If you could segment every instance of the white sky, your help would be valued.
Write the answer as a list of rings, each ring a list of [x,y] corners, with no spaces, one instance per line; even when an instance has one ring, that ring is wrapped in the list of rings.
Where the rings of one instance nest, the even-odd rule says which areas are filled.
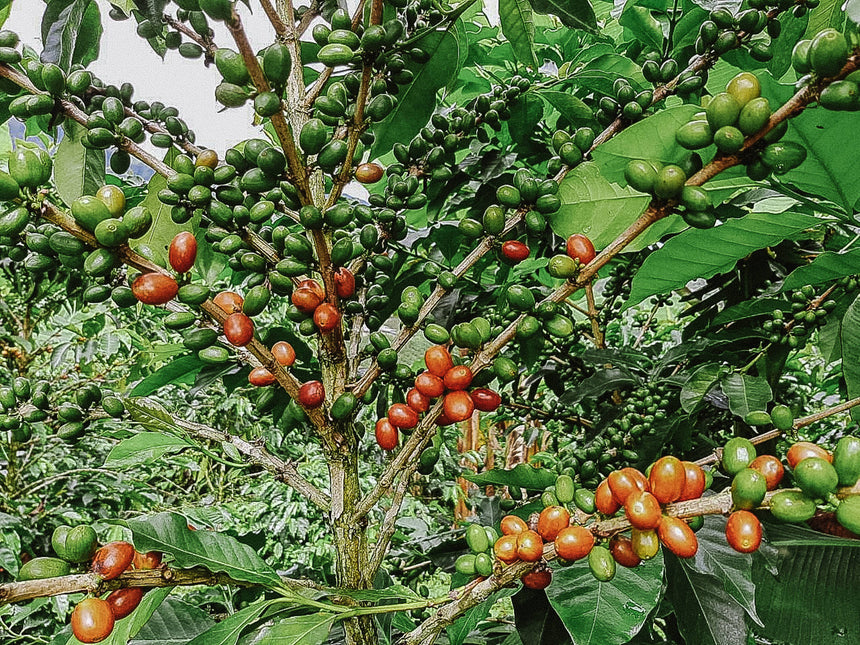
[[[246,107],[218,112],[221,107],[214,99],[214,88],[221,79],[214,66],[204,68],[203,59],[189,60],[181,57],[177,51],[167,51],[164,62],[135,31],[136,23],[133,18],[120,22],[113,21],[106,15],[111,5],[105,0],[97,0],[102,13],[104,32],[101,39],[101,54],[88,68],[104,81],[118,86],[126,80],[135,86],[134,100],[160,100],[166,105],[175,106],[197,136],[197,144],[215,149],[220,153],[238,141],[259,135],[260,129],[252,126],[253,110],[249,101]],[[23,41],[38,51],[42,50],[40,26],[44,5],[33,0],[19,0],[12,4],[11,14],[4,27],[18,33]],[[257,8],[252,16],[243,3],[238,3],[238,9],[255,51],[273,42],[274,32],[261,9]],[[216,45],[236,48],[223,24],[210,22],[216,34]],[[176,5],[168,5],[175,11]]]

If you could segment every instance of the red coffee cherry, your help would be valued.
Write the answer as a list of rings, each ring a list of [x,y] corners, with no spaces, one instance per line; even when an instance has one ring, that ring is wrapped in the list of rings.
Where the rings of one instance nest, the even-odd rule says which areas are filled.
[[[115,619],[109,604],[104,600],[97,598],[86,598],[75,606],[71,616],[71,625],[74,636],[82,643],[97,643],[107,638],[113,630]]]
[[[92,571],[106,580],[110,580],[117,577],[122,573],[132,564],[135,553],[135,548],[130,543],[123,541],[116,541],[107,544],[96,551],[92,563]]]
[[[580,234],[574,234],[567,239],[566,248],[567,255],[573,259],[578,259],[582,265],[588,264],[597,256],[593,244],[589,238]]]
[[[224,323],[224,335],[231,344],[238,347],[242,347],[250,343],[253,338],[254,330],[254,324],[250,317],[240,312],[236,312],[228,316]]]
[[[224,291],[219,293],[213,298],[213,302],[226,313],[229,314],[242,311],[244,300],[241,296],[234,292],[228,291]]]
[[[174,271],[181,274],[186,273],[193,267],[196,258],[198,245],[195,236],[189,232],[186,231],[178,233],[171,242],[168,251],[169,262]]]
[[[137,300],[145,304],[154,305],[159,305],[167,303],[175,297],[178,291],[178,284],[172,277],[159,273],[145,273],[136,278],[132,285],[132,291]]]
[[[250,384],[259,387],[263,387],[271,385],[276,381],[275,377],[269,370],[264,367],[257,367],[250,372],[248,378]]]
[[[325,391],[322,382],[315,380],[306,382],[300,387],[298,400],[301,405],[308,408],[317,408],[325,401]]]

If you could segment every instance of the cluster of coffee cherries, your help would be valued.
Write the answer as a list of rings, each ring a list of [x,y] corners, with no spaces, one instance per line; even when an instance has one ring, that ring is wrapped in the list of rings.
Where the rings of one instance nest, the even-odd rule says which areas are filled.
[[[791,302],[791,317],[786,320],[786,312],[780,309],[774,310],[770,319],[763,322],[762,329],[769,334],[768,340],[772,343],[780,343],[793,348],[800,346],[804,343],[803,339],[816,329],[822,327],[827,321],[827,314],[835,309],[837,302],[831,299],[816,304],[816,291],[811,285],[806,285],[800,289],[792,292],[789,297]]]
[[[73,565],[90,564],[89,571],[99,575],[105,581],[114,579],[127,570],[146,570],[161,567],[162,554],[158,552],[139,553],[128,541],[113,541],[99,547],[96,531],[89,525],[68,526],[63,525],[56,528],[52,535],[52,547],[58,557],[39,557],[31,559],[20,568],[18,581],[42,579],[68,575]],[[108,638],[113,630],[115,622],[131,614],[138,606],[145,592],[142,587],[127,587],[112,591],[104,598],[92,596],[86,598],[76,605],[71,615],[71,625],[74,636],[82,643],[98,643]]]
[[[443,397],[442,413],[437,420],[437,425],[442,426],[463,421],[471,417],[475,410],[491,412],[497,409],[502,402],[499,394],[487,388],[478,388],[468,391],[474,376],[470,367],[466,365],[455,365],[448,348],[442,345],[434,345],[426,350],[424,358],[427,369],[415,377],[414,386],[407,392],[404,403],[395,403],[390,406],[386,417],[379,419],[374,427],[377,444],[385,451],[393,450],[399,445],[399,431],[409,432],[417,426],[421,415],[427,412],[434,398]]]

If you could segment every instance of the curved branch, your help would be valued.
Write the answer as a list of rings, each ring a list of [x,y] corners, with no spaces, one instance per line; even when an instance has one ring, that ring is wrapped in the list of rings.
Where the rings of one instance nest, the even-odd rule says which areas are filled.
[[[825,409],[808,416],[796,419],[793,425],[793,430],[797,430],[810,425],[823,419],[850,409],[860,404],[860,397],[858,397],[839,404],[830,408]],[[778,438],[784,434],[782,430],[775,429],[760,434],[750,439],[751,443],[758,444],[766,442]],[[719,448],[711,454],[703,458],[696,461],[695,463],[702,466],[721,461],[722,452],[722,448]]]
[[[241,437],[198,423],[179,419],[174,417],[173,422],[191,435],[208,440],[232,444],[239,452],[248,457],[250,461],[263,467],[277,479],[293,488],[326,513],[331,509],[331,499],[297,471],[295,464],[284,460],[271,453],[265,446],[247,441]]]
[[[173,569],[166,567],[152,570],[129,570],[112,580],[103,580],[99,574],[87,573],[51,578],[0,584],[0,606],[11,603],[46,597],[75,593],[88,593],[99,595],[121,588],[133,587],[150,588],[201,585],[216,585],[253,586],[251,583],[235,580],[223,573],[213,573],[202,567],[187,569]],[[282,577],[282,585],[292,589],[305,589],[314,587],[314,583]]]

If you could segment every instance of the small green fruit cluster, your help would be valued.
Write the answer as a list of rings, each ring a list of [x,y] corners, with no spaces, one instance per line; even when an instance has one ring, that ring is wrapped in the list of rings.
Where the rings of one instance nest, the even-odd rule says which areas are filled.
[[[781,24],[777,19],[769,17],[766,10],[767,4],[760,0],[756,0],[745,10],[736,16],[726,9],[718,9],[711,12],[708,19],[701,24],[694,46],[696,54],[712,53],[720,55],[742,46],[747,47],[752,58],[762,62],[768,61],[773,57],[772,42],[781,33]],[[767,37],[763,34],[766,29]]]
[[[792,52],[792,64],[796,72],[801,75],[812,74],[818,77],[830,77],[838,74],[846,62],[850,52],[847,39],[841,32],[831,27],[818,32],[812,39],[805,39],[798,41]]]
[[[590,151],[596,136],[593,130],[588,127],[581,127],[576,130],[572,136],[566,130],[559,130],[554,133],[551,140],[551,146],[555,154],[548,162],[547,171],[549,175],[555,175],[564,167],[574,167],[580,163],[585,155]]]
[[[56,411],[57,426],[57,436],[67,442],[76,441],[86,432],[90,425],[91,421],[90,409],[103,400],[103,394],[100,388],[94,383],[87,383],[76,390],[73,399],[59,404]]]
[[[15,377],[10,386],[0,387],[0,428],[4,433],[9,432],[10,443],[24,443],[30,440],[33,432],[33,425],[45,421],[49,416],[50,403],[48,399],[49,384],[45,382],[40,382],[33,386],[30,380],[25,377]]]
[[[469,524],[466,530],[465,536],[470,552],[459,556],[455,563],[455,571],[471,578],[476,576],[487,577],[493,574],[493,561],[492,548],[499,536],[493,527],[487,527],[476,524]]]
[[[789,297],[791,301],[791,319],[786,321],[785,312],[780,309],[774,310],[771,319],[764,321],[762,329],[769,334],[769,342],[782,344],[794,348],[804,345],[806,337],[816,329],[826,324],[828,313],[834,310],[837,304],[835,300],[828,300],[813,307],[816,296],[815,288],[810,285],[806,285],[800,289],[792,292]]]
[[[626,78],[618,78],[613,85],[614,98],[610,96],[603,96],[598,103],[598,109],[595,113],[595,117],[600,124],[606,126],[620,116],[626,121],[633,122],[640,120],[645,114],[653,99],[653,93],[649,90],[637,91]],[[674,69],[669,71],[677,71],[677,64],[671,60],[663,64],[660,68],[661,75],[664,66],[668,68],[671,62]]]

